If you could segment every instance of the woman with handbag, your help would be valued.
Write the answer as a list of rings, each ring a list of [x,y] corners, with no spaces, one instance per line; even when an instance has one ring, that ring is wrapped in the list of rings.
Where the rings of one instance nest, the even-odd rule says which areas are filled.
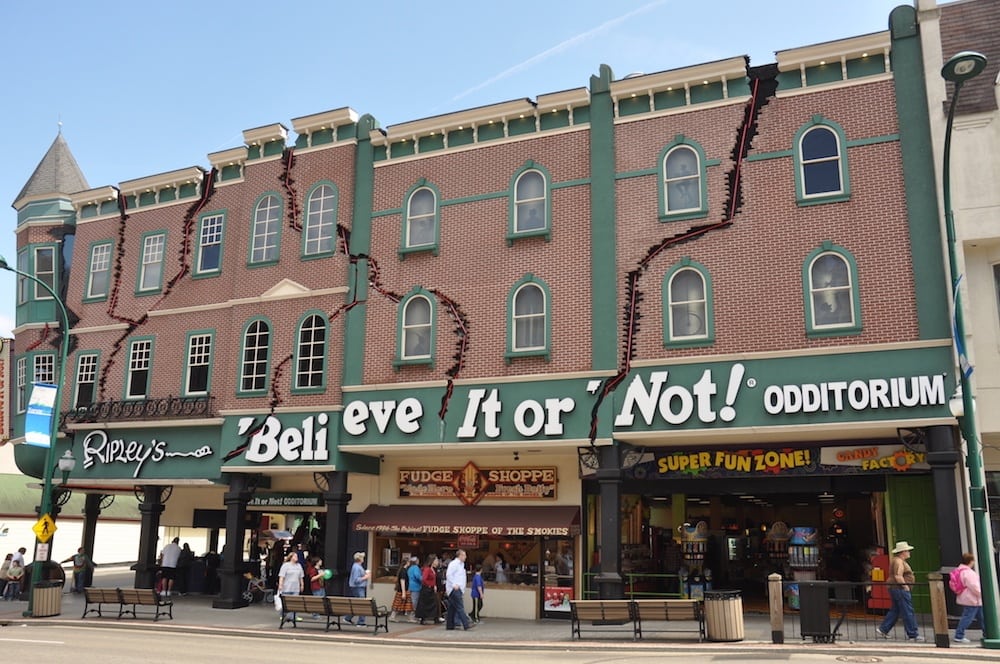
[[[439,565],[439,558],[434,554],[429,554],[422,571],[422,581],[418,604],[415,608],[415,615],[421,625],[428,621],[435,623],[443,622],[440,613],[440,602],[437,590],[437,577],[436,570]]]

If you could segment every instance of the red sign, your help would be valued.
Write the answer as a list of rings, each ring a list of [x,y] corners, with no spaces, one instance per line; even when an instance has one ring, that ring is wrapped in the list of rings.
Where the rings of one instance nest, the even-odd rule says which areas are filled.
[[[459,534],[457,537],[457,546],[464,549],[479,549],[479,536],[475,534]]]

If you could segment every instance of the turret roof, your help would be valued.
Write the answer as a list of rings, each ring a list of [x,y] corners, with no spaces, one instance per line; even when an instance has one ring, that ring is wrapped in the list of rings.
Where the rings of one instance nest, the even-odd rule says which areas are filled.
[[[27,198],[37,199],[55,194],[66,195],[90,188],[65,140],[60,132],[12,204],[15,209],[20,209],[19,203]]]

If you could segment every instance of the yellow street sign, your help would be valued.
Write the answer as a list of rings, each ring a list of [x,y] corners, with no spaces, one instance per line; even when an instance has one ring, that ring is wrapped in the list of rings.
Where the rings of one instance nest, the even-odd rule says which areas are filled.
[[[41,516],[32,529],[35,533],[39,541],[44,542],[48,542],[52,537],[57,528],[55,523],[48,513]]]

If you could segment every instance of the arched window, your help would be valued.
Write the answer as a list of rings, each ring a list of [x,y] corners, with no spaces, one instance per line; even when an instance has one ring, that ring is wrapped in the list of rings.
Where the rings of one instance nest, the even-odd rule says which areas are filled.
[[[799,205],[820,204],[850,199],[849,171],[847,161],[846,138],[842,128],[836,123],[816,114],[809,123],[800,128],[796,135],[793,152],[795,161],[796,198]]]
[[[813,319],[812,323],[814,327],[850,325],[853,321],[852,287],[848,265],[842,257],[834,253],[823,253],[813,260],[809,270],[810,280],[809,286],[812,305]]]
[[[519,352],[544,349],[546,345],[546,301],[545,294],[540,287],[531,283],[522,286],[515,292],[513,300],[513,352]]]
[[[663,308],[663,329],[664,345],[672,346],[706,345],[714,340],[714,321],[712,305],[712,291],[711,280],[707,269],[702,265],[685,257],[664,275],[662,286]]]
[[[267,390],[268,374],[268,366],[271,342],[271,335],[270,326],[266,320],[254,320],[248,324],[244,332],[240,374],[240,391],[245,393],[254,392],[262,393]]]
[[[674,273],[670,281],[669,292],[670,305],[669,309],[670,323],[670,339],[701,338],[707,336],[706,296],[704,280],[699,272],[693,269],[683,269]]]
[[[431,247],[436,244],[437,233],[436,229],[437,209],[437,203],[435,194],[429,187],[420,187],[411,194],[407,202],[406,219],[405,248]]]
[[[514,233],[520,233],[545,229],[547,221],[546,179],[539,170],[527,170],[518,177],[514,188],[515,192],[515,214]]]
[[[803,190],[806,197],[842,192],[842,185],[840,174],[840,149],[837,135],[827,127],[820,126],[806,132],[802,137],[800,145],[801,155],[801,174],[803,182]]]
[[[665,159],[663,168],[666,205],[666,214],[696,210],[701,209],[701,171],[698,155],[694,149],[684,145],[680,145],[669,151]]]
[[[332,253],[334,249],[334,230],[337,199],[334,187],[324,184],[314,188],[308,197],[306,218],[303,230],[303,254],[307,256]]]
[[[306,315],[299,326],[295,357],[295,389],[311,389],[322,388],[325,384],[326,339],[327,331],[326,320],[318,314]]]
[[[422,295],[417,295],[408,299],[403,307],[402,324],[402,351],[401,356],[403,360],[426,359],[431,358],[432,338],[432,308],[430,300]]]
[[[253,232],[251,242],[250,263],[277,262],[278,256],[279,227],[281,212],[281,201],[276,195],[265,195],[255,207],[253,223]]]

